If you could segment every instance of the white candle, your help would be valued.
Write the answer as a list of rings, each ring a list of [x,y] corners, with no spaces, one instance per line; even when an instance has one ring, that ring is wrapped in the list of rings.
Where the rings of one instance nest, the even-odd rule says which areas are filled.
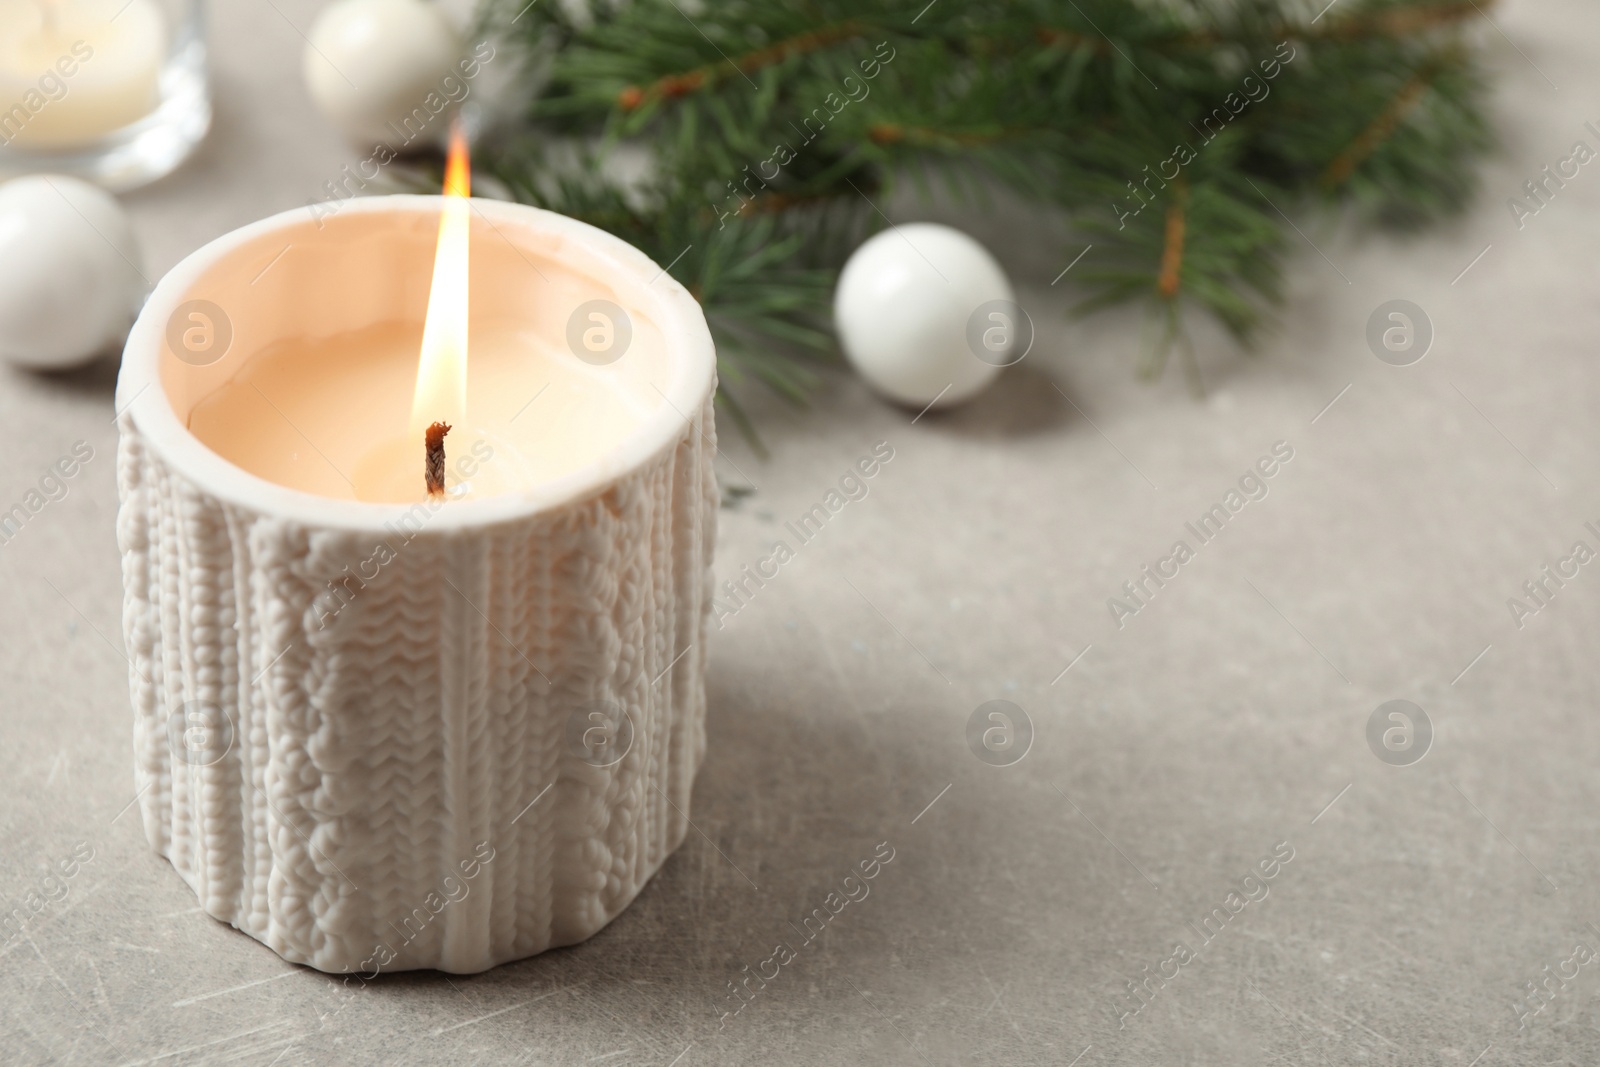
[[[149,114],[159,102],[159,78],[167,47],[165,17],[152,0],[0,0],[0,143],[35,149],[57,149],[84,146]]]
[[[198,278],[163,338],[174,357],[162,365],[162,384],[185,433],[238,472],[288,490],[338,501],[402,504],[425,500],[421,427],[436,419],[456,426],[446,441],[450,485],[466,498],[543,494],[551,485],[610,468],[619,449],[653,422],[686,420],[693,411],[669,389],[674,362],[659,299],[668,275],[648,286],[637,283],[593,242],[572,240],[558,225],[572,222],[497,201],[470,201],[470,315],[459,323],[469,336],[465,401],[419,402],[419,372],[428,324],[452,313],[429,300],[453,280],[435,278],[440,223],[451,198],[394,196],[352,200],[338,216],[318,222],[300,212],[279,216],[265,232],[240,231],[227,268]],[[598,299],[613,305],[615,323],[578,316],[584,326],[628,337],[625,350],[612,362],[594,363],[570,343],[574,314]],[[493,451],[463,478],[458,461]]]
[[[510,247],[504,234],[484,225],[477,239],[490,260],[471,266],[472,218],[465,145],[458,132],[449,165],[431,270],[416,255],[428,249],[409,241],[410,255],[393,265],[409,273],[399,286],[408,293],[429,277],[427,302],[407,307],[405,316],[320,336],[289,335],[250,353],[234,343],[229,376],[199,398],[187,416],[188,428],[203,442],[243,469],[278,484],[330,497],[382,502],[426,500],[423,470],[425,430],[436,421],[453,426],[446,440],[448,495],[456,500],[513,492],[561,477],[601,460],[661,406],[662,396],[632,367],[657,368],[662,358],[660,333],[647,316],[618,307],[625,319],[600,325],[629,334],[625,365],[594,366],[573,349],[559,300],[569,298],[576,309],[586,288],[617,296],[601,278],[574,272],[571,263],[522,259],[503,266],[494,257]],[[480,326],[470,329],[469,292],[476,286]],[[536,317],[526,312],[540,296],[558,302]],[[296,261],[284,274],[304,285],[307,266]],[[415,315],[426,308],[420,339]]]
[[[291,337],[271,344],[239,365],[237,374],[200,398],[186,419],[190,431],[204,444],[243,470],[277,484],[325,497],[382,502],[425,500],[422,435],[407,433],[422,324],[398,320],[319,337]],[[503,320],[483,323],[473,334],[467,402],[470,422],[456,422],[446,441],[451,499],[519,492],[600,462],[662,406],[649,382],[582,363],[560,341],[530,324]],[[628,357],[659,358],[653,327],[646,327]],[[540,263],[547,274],[559,275],[552,265]]]
[[[470,315],[465,406],[468,442],[498,442],[466,499],[424,499],[419,445],[410,435],[424,322],[438,260],[444,197],[359,198],[320,223],[310,208],[292,211],[220,238],[176,266],[158,285],[130,334],[119,377],[119,524],[139,803],[150,844],[171,861],[207,913],[259,939],[286,959],[336,973],[425,968],[468,973],[589,937],[623,909],[687,835],[692,784],[704,751],[705,676],[716,509],[713,346],[701,310],[684,288],[637,250],[584,224],[518,204],[470,202]],[[618,360],[602,364],[577,356],[567,337],[609,332],[585,310],[600,299],[626,310],[632,341]],[[393,463],[406,483],[395,496],[366,501],[337,471],[379,466],[387,433],[405,439]],[[471,456],[450,434],[450,467]],[[479,491],[490,471],[507,482],[500,492]]]
[[[191,433],[239,467],[272,482],[324,496],[382,502],[422,501],[427,496],[422,470],[424,432],[433,421],[454,426],[446,441],[446,485],[453,500],[512,493],[567,475],[602,459],[661,406],[662,396],[629,366],[659,367],[662,343],[658,328],[637,310],[603,326],[627,331],[627,367],[596,366],[574,352],[566,326],[572,316],[555,309],[533,318],[522,303],[538,296],[578,303],[585,289],[617,296],[611,286],[556,259],[499,266],[493,254],[510,246],[492,227],[479,227],[490,261],[472,267],[466,148],[457,131],[430,273],[415,257],[394,264],[407,272],[406,291],[430,276],[420,337],[414,314],[324,336],[287,336],[246,355],[235,345],[234,372],[199,399],[186,418]],[[479,310],[477,331],[469,327],[469,295],[474,277]],[[296,263],[287,274],[302,281],[305,269]]]

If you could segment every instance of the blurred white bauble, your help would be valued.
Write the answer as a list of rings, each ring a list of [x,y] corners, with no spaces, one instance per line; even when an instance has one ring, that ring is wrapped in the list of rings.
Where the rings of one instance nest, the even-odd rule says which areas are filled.
[[[347,137],[365,147],[383,143],[399,149],[424,123],[414,115],[419,108],[427,119],[426,140],[436,143],[448,127],[426,104],[431,93],[441,108],[450,101],[446,78],[461,79],[457,65],[464,47],[458,32],[438,5],[422,0],[338,0],[326,8],[312,26],[304,56],[304,73],[312,99],[328,120]],[[410,131],[403,124],[407,117],[413,118]]]
[[[15,365],[36,369],[64,369],[84,364],[122,341],[146,292],[139,248],[126,212],[111,194],[80,179],[55,175],[32,175],[0,184],[0,357]]]
[[[872,387],[891,399],[907,405],[948,407],[974,397],[993,381],[1002,367],[1021,359],[1032,343],[1032,323],[1014,300],[1013,291],[1001,267],[981,244],[958,230],[940,224],[920,223],[893,227],[870,238],[854,252],[841,272],[834,299],[834,321],[846,358]]]

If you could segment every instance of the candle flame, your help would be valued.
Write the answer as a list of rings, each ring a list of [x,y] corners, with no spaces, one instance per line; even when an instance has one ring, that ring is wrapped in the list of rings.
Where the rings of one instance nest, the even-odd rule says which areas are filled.
[[[468,345],[468,275],[470,215],[470,169],[468,143],[458,120],[452,129],[443,190],[444,200],[410,424],[411,435],[420,440],[434,422],[465,424]]]

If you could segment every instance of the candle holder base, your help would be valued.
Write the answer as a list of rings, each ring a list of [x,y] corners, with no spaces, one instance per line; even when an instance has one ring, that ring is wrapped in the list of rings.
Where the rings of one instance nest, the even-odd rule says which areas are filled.
[[[422,503],[381,533],[311,528],[213,497],[162,461],[126,411],[120,420],[119,514],[140,810],[151,846],[172,862],[208,914],[260,940],[286,960],[341,974],[426,968],[467,974],[588,938],[623,910],[686,836],[692,783],[704,753],[704,680],[717,500],[710,397],[675,442],[589,499],[510,522],[464,530],[430,529],[430,517],[457,505]]]

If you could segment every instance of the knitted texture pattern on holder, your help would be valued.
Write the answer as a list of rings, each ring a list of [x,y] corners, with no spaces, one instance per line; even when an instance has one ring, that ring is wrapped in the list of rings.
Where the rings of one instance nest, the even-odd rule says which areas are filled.
[[[129,413],[120,418],[118,525],[140,809],[149,841],[191,887],[205,911],[262,941],[287,960],[332,972],[433,968],[465,974],[589,938],[625,908],[686,835],[692,783],[705,749],[705,667],[717,501],[710,399],[669,449],[591,498],[518,521],[448,533],[419,528],[373,533],[311,529],[218,500],[189,483],[146,447]],[[632,726],[615,732],[616,763],[583,758],[585,730],[620,708]]]

